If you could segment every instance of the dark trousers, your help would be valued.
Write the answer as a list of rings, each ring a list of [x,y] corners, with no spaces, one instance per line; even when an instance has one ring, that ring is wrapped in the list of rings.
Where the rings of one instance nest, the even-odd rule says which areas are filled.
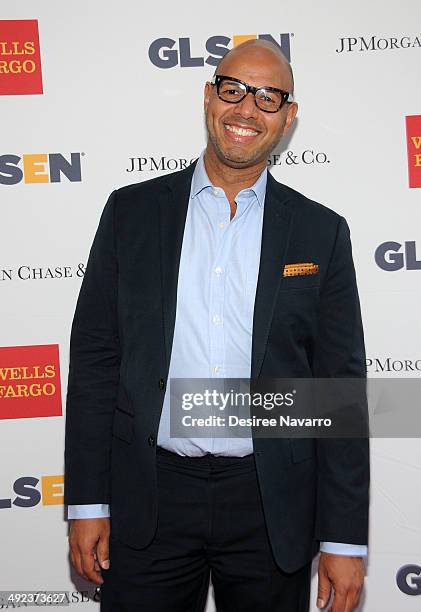
[[[310,585],[311,563],[291,574],[284,573],[274,562],[266,529],[253,454],[243,458],[215,457],[211,455],[195,458],[182,457],[157,447],[158,497],[158,524],[154,539],[145,549],[136,550],[116,540],[110,532],[110,569],[102,572],[104,580],[101,590],[101,612],[202,612],[205,608],[210,576],[214,588],[215,602],[218,612],[308,612]]]

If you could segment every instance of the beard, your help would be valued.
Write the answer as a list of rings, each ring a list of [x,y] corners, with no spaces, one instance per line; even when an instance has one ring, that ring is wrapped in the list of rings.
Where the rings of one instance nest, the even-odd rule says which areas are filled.
[[[218,159],[223,163],[234,168],[245,168],[267,160],[271,152],[279,142],[281,138],[281,132],[272,141],[252,149],[247,150],[243,147],[234,143],[227,145],[221,141],[211,128],[207,116],[206,123],[208,138],[208,143],[211,143]],[[250,126],[252,130],[254,126]]]

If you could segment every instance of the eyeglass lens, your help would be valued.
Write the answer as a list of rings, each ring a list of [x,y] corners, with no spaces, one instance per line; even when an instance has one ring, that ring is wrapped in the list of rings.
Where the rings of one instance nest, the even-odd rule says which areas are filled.
[[[224,80],[219,84],[219,96],[225,101],[234,103],[239,102],[246,94],[246,87],[240,83],[234,81]],[[283,100],[282,94],[277,92],[268,91],[264,88],[260,88],[256,93],[255,99],[257,104],[262,110],[275,111],[279,109]]]

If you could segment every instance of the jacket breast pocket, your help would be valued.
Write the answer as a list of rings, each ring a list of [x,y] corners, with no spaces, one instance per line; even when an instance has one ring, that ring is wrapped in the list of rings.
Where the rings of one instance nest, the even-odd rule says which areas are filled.
[[[314,275],[310,275],[300,276],[301,275],[287,277],[283,277],[281,281],[280,288],[281,291],[289,290],[312,289],[318,289],[320,286],[320,277],[318,273]]]
[[[113,436],[125,441],[129,443],[132,441],[134,434],[134,417],[118,409],[115,410],[112,431]]]

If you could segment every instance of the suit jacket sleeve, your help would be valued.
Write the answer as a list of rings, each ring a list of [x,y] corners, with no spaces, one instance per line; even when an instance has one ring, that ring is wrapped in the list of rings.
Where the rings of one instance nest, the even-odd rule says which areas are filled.
[[[66,413],[65,458],[65,477],[64,500],[66,504],[109,504],[109,484],[112,425],[119,377],[120,353],[117,319],[117,264],[114,225],[115,191],[110,197],[105,207],[92,245],[73,320],[70,344],[70,361]]]
[[[341,217],[338,225],[336,239],[320,298],[319,330],[315,348],[313,364],[313,375],[317,378],[366,378],[364,338],[352,252],[349,229],[345,219]],[[354,438],[330,439],[317,439],[318,476],[316,527],[316,538],[321,541],[339,542],[363,545],[367,544],[368,532],[369,447],[368,438]],[[363,414],[367,407],[364,400]]]

